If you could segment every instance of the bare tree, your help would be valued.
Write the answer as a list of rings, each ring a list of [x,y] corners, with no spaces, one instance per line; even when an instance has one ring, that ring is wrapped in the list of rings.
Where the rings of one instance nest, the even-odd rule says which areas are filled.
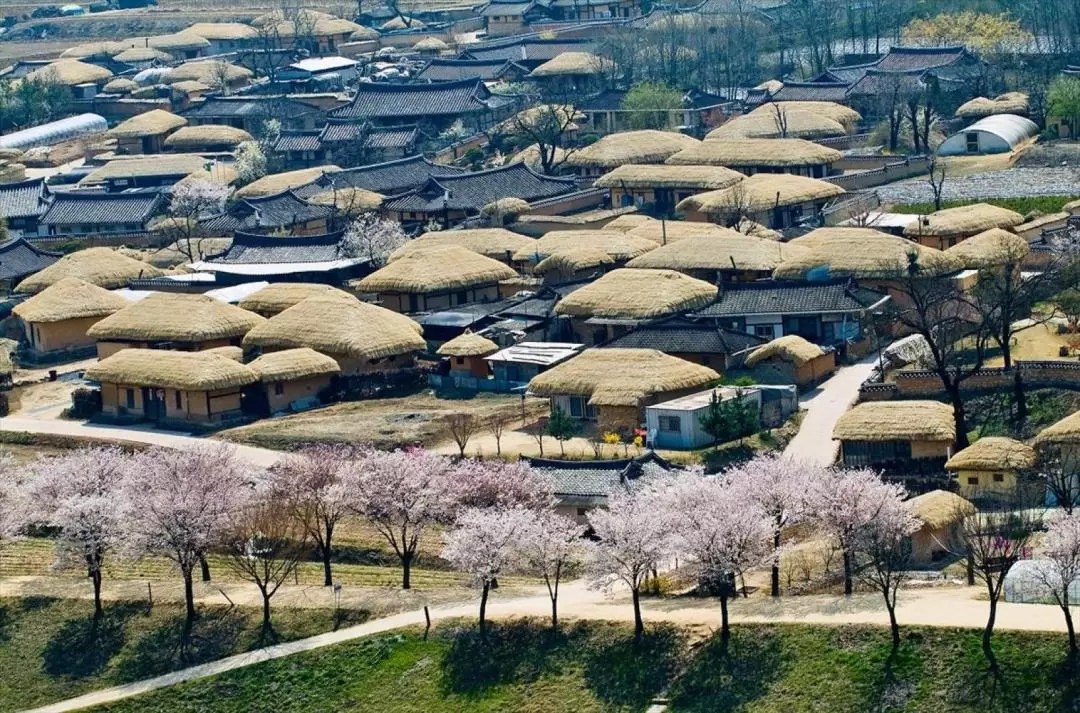
[[[162,247],[175,250],[189,262],[201,260],[206,256],[205,241],[212,237],[199,220],[222,212],[231,190],[228,185],[207,179],[190,179],[174,185],[167,217],[153,225],[153,231],[162,237]]]
[[[447,417],[447,424],[453,439],[459,450],[460,457],[464,458],[467,445],[471,439],[479,429],[480,425],[476,417],[471,414],[465,413],[454,413]]]
[[[788,119],[786,111],[782,107],[780,103],[774,102],[771,106],[771,115],[779,137],[785,139],[788,135]]]
[[[499,415],[492,415],[486,419],[486,425],[487,429],[494,439],[496,446],[496,457],[501,456],[501,439],[505,429],[506,423]]]
[[[565,97],[547,97],[548,102],[525,110],[508,119],[498,126],[495,133],[501,133],[518,138],[523,143],[536,146],[537,160],[543,174],[552,175],[566,162],[573,149],[566,146],[568,142],[568,134],[576,127],[576,123],[581,117],[570,100]]]
[[[1037,456],[1036,479],[1043,484],[1058,506],[1068,515],[1072,515],[1080,502],[1080,463],[1071,444],[1064,444],[1047,439],[1039,439],[1035,445]]]
[[[932,191],[935,211],[941,211],[943,190],[947,176],[947,166],[945,162],[938,157],[935,152],[931,157],[929,165],[928,182]]]

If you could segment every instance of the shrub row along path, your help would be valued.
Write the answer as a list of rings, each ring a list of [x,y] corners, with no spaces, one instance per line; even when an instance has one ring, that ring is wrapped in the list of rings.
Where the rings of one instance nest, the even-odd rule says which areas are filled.
[[[29,713],[60,713],[118,701],[154,690],[310,650],[381,633],[400,627],[424,625],[423,610],[394,615],[347,628],[234,656],[138,682],[109,688],[35,709]],[[850,597],[822,595],[783,598],[775,601],[761,595],[732,603],[732,625],[743,623],[797,623],[827,625],[857,624],[886,626],[889,621],[878,594],[857,594]],[[983,627],[987,612],[987,603],[975,598],[982,589],[948,586],[936,588],[902,591],[897,614],[902,626],[930,626],[960,628]],[[642,601],[646,622],[665,622],[698,629],[703,633],[720,628],[720,611],[716,600],[681,597]],[[561,587],[560,618],[629,621],[633,617],[628,597],[620,594],[612,598],[586,588],[582,582],[572,582]],[[1064,620],[1059,608],[1048,605],[1002,603],[998,609],[998,629],[1064,632]],[[524,596],[493,599],[488,605],[491,618],[542,617],[550,615],[550,603],[545,593],[539,592]],[[431,609],[431,621],[476,616],[476,603]]]

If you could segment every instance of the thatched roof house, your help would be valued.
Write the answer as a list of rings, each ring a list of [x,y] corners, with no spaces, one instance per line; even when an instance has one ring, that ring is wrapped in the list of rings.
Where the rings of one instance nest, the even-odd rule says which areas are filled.
[[[677,205],[677,210],[688,213],[695,213],[710,218],[722,219],[741,214],[749,216],[757,222],[775,222],[774,212],[787,207],[809,208],[815,210],[824,205],[830,199],[845,193],[843,189],[834,184],[811,178],[788,174],[764,174],[758,173],[729,188],[703,193],[686,198]],[[780,218],[783,224],[774,227],[783,227],[794,220],[794,216]]]
[[[533,69],[529,76],[539,78],[565,76],[598,75],[611,70],[615,64],[609,59],[588,52],[574,51],[567,51],[559,54]]]
[[[583,318],[596,318],[620,320],[644,320],[702,308],[714,300],[718,291],[716,286],[672,270],[658,269],[617,269],[567,295],[555,305],[555,314]]]
[[[346,374],[396,369],[411,365],[412,355],[426,348],[420,325],[405,316],[336,292],[310,297],[285,310],[251,330],[244,339],[244,347],[259,347],[265,352],[302,347],[308,347],[334,358]]]
[[[599,230],[567,230],[550,232],[514,253],[513,260],[519,262],[539,262],[548,256],[584,249],[607,254],[613,261],[625,261],[643,254],[658,247],[658,243],[648,239],[617,231]]]
[[[1054,446],[1068,446],[1074,449],[1080,442],[1080,410],[1064,418],[1039,432],[1034,439],[1035,448]]]
[[[980,269],[1003,266],[1009,264],[1018,268],[1030,251],[1030,246],[1027,240],[1014,233],[998,228],[993,228],[968,238],[945,250],[945,254],[954,257],[967,269]]]
[[[466,332],[444,343],[435,353],[441,356],[454,357],[488,356],[501,349],[496,343],[481,335],[466,331]]]
[[[566,164],[583,172],[587,175],[598,175],[625,164],[660,164],[672,155],[688,147],[698,145],[698,140],[680,133],[652,130],[641,130],[610,134],[601,138],[591,145],[571,153],[567,159]]]
[[[956,425],[952,406],[936,401],[871,401],[858,404],[838,419],[833,430],[833,439],[841,441],[842,462],[847,466],[892,467],[906,467],[914,461],[928,462],[933,470],[942,467],[947,459],[956,437]]]
[[[709,234],[677,240],[631,260],[626,266],[632,268],[656,268],[669,269],[696,275],[703,272],[712,278],[718,273],[728,274],[767,273],[764,277],[770,275],[775,268],[787,259],[809,252],[807,248],[746,236],[729,229],[721,229],[723,233]]]
[[[154,345],[163,343],[196,350],[229,345],[238,345],[246,333],[266,320],[261,316],[202,294],[172,293],[155,293],[130,305],[97,323],[87,331],[89,336],[99,341],[99,356],[105,356],[132,344]]]
[[[255,38],[258,34],[258,30],[247,24],[236,22],[201,22],[193,24],[184,30],[184,34],[195,35],[211,41],[231,41]]]
[[[244,67],[216,60],[204,60],[193,62],[187,62],[172,69],[162,78],[162,82],[171,85],[186,81],[195,81],[210,87],[219,87],[223,82],[229,86],[244,85],[254,74]]]
[[[607,253],[599,249],[587,247],[568,248],[564,251],[557,252],[545,257],[533,267],[533,274],[547,278],[552,275],[567,279],[579,277],[583,271],[588,271],[614,264],[615,260]]]
[[[444,51],[449,50],[450,46],[444,41],[435,36],[429,36],[420,40],[413,45],[413,49],[418,52],[438,53]]]
[[[408,16],[398,15],[380,25],[379,30],[383,32],[392,31],[416,29],[422,29],[427,26],[423,21]]]
[[[706,135],[706,141],[729,139],[794,138],[813,139],[832,138],[845,136],[849,131],[843,124],[820,114],[800,109],[785,109],[786,103],[768,105],[752,112],[735,118],[721,125]],[[780,113],[779,120],[776,112]]]
[[[752,367],[765,360],[776,358],[800,365],[810,362],[826,353],[820,346],[816,345],[797,335],[787,335],[775,339],[753,350],[746,358],[745,362],[748,367]]]
[[[112,72],[100,66],[83,62],[73,59],[62,59],[30,72],[26,77],[30,81],[38,81],[70,87],[81,84],[94,83],[103,84],[113,76]]]
[[[158,277],[164,274],[161,270],[147,263],[126,256],[108,248],[101,247],[82,250],[66,255],[48,267],[18,283],[14,291],[21,294],[35,294],[65,278],[73,277],[106,289],[113,289],[126,286],[136,278]]]
[[[786,111],[796,110],[805,111],[832,119],[845,127],[849,132],[853,132],[856,125],[863,117],[858,111],[842,104],[828,101],[784,101],[779,103],[780,107]],[[769,104],[765,104],[750,113],[768,113],[776,111]]]
[[[598,178],[594,183],[594,187],[630,192],[625,189],[688,189],[702,191],[726,188],[742,180],[746,176],[735,171],[716,165],[693,165],[671,166],[660,164],[629,164],[620,166]],[[618,202],[613,193],[613,204]]]
[[[202,352],[180,352],[159,350],[126,349],[106,358],[86,370],[85,377],[90,380],[111,384],[140,386],[187,391],[212,391],[251,384],[258,381],[258,376],[248,367],[224,356]]]
[[[136,64],[155,62],[170,63],[174,61],[171,55],[161,50],[148,47],[131,47],[115,55],[114,59],[121,62]]]
[[[75,278],[65,278],[48,287],[25,301],[13,307],[12,312],[21,320],[23,331],[32,356],[39,356],[85,350],[92,351],[94,339],[87,336],[87,330],[98,321],[126,307],[129,303],[121,297],[105,289]]]
[[[1032,447],[1024,443],[1008,437],[982,437],[966,448],[953,455],[945,464],[946,469],[952,471],[981,471],[1026,470],[1034,467],[1036,463],[1036,452]]]
[[[306,201],[318,205],[334,206],[337,210],[346,215],[356,215],[379,208],[385,199],[384,195],[361,188],[349,187],[343,187],[315,194]]]
[[[182,31],[177,33],[150,37],[146,38],[147,46],[178,56],[182,57],[189,52],[205,49],[210,46],[209,41],[202,37]]]
[[[605,230],[628,232],[633,229],[651,223],[658,223],[661,222],[645,214],[635,212],[618,216],[607,223],[604,227]]]
[[[728,228],[709,223],[681,221],[671,221],[649,220],[629,229],[626,233],[630,237],[649,240],[660,246],[687,239],[706,236],[718,237],[731,234]]]
[[[970,120],[983,118],[991,115],[1006,114],[1027,116],[1029,112],[1029,96],[1020,92],[1009,92],[991,99],[986,97],[977,97],[962,104],[955,112],[956,117]]]
[[[76,45],[65,50],[58,56],[63,59],[82,59],[96,57],[112,57],[129,47],[127,43],[119,41],[115,41],[103,40]]]
[[[836,366],[836,352],[828,351],[798,335],[790,334],[773,339],[754,349],[745,358],[744,364],[757,383],[772,384],[793,384],[802,389],[815,385],[834,373]]]
[[[907,226],[904,230],[904,235],[923,244],[941,249],[949,247],[966,238],[994,228],[1009,229],[1024,223],[1023,216],[1017,212],[985,203],[978,203],[959,207],[944,209],[931,214]]]
[[[930,276],[942,276],[959,271],[963,266],[958,259],[944,252],[923,246],[908,240],[867,228],[832,228],[816,231],[793,241],[790,245],[805,246],[811,248],[806,254],[793,256],[774,270],[775,279],[805,279],[811,271],[826,269],[830,277],[850,277],[858,279],[887,280],[902,279],[907,273],[910,255],[915,254],[923,275]]]
[[[952,492],[938,489],[913,497],[904,503],[910,514],[920,521],[921,527],[911,535],[911,558],[914,563],[926,565],[950,554],[950,546],[957,538],[955,528],[962,519],[976,511],[975,506],[963,497]]]
[[[335,360],[307,347],[302,347],[267,353],[254,360],[248,365],[258,376],[261,381],[268,383],[297,380],[340,373],[341,369]]]
[[[827,175],[831,164],[841,159],[843,155],[837,150],[798,138],[708,140],[672,155],[666,160],[667,164],[680,166],[709,165],[728,167],[749,175],[764,172],[776,172],[777,168],[787,173],[803,174],[819,178]]]
[[[235,194],[235,198],[244,198],[264,196],[275,194],[311,183],[326,173],[332,173],[342,170],[334,165],[323,165],[315,167],[296,170],[264,176],[241,188]]]
[[[226,125],[203,124],[196,126],[188,126],[181,128],[166,138],[163,145],[171,151],[189,152],[210,151],[232,151],[240,144],[254,139],[249,133],[241,129]]]
[[[487,257],[505,262],[512,261],[514,254],[521,250],[527,250],[536,244],[536,240],[510,231],[504,228],[478,228],[471,229],[440,231],[424,233],[399,248],[389,257],[389,261],[393,261],[417,251],[449,245],[455,245]]]
[[[332,293],[339,293],[344,296],[349,295],[326,284],[282,282],[284,283],[273,283],[249,295],[240,301],[237,306],[241,308],[269,318],[310,297]]]
[[[113,94],[128,94],[140,88],[136,83],[129,79],[123,78],[117,78],[108,82],[102,89],[102,93]]]

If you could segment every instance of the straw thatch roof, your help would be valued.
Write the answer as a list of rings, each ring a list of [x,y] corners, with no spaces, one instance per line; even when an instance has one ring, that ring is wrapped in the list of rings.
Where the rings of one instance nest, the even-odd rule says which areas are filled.
[[[1071,214],[1065,211],[1040,215],[1036,215],[1020,225],[1015,226],[1014,230],[1018,233],[1026,233],[1035,231],[1050,226],[1057,227],[1065,224]]]
[[[420,325],[405,316],[378,306],[362,302],[349,295],[331,291],[325,295],[312,296],[285,310],[249,332],[244,339],[245,347],[261,347],[265,349],[308,347],[327,355],[373,360],[420,351],[426,348]]]
[[[166,62],[173,62],[172,56],[163,51],[149,47],[131,47],[115,55],[114,59],[124,62],[149,62],[153,61]]]
[[[627,266],[631,268],[663,268],[682,271],[714,270],[719,271],[771,271],[787,259],[807,254],[808,248],[747,236],[725,228],[723,233],[707,234],[674,241],[630,261]]]
[[[193,24],[183,31],[184,33],[198,36],[208,40],[235,40],[253,38],[258,34],[254,28],[246,24],[230,22],[226,23],[211,22]]]
[[[277,24],[286,19],[286,15],[282,10],[278,9],[267,12],[252,19],[250,23],[253,27],[269,27]],[[295,17],[300,20],[302,24],[310,24],[320,19],[333,19],[335,16],[329,13],[308,8],[302,8],[294,13]]]
[[[113,76],[113,72],[99,66],[72,59],[62,59],[30,72],[25,78],[31,80],[70,86],[87,83],[103,83]]]
[[[352,296],[328,285],[306,282],[275,282],[249,295],[237,303],[238,307],[268,317],[278,314],[310,297],[340,292],[341,295]]]
[[[784,83],[780,80],[774,79],[770,79],[762,82],[755,86],[753,89],[764,90],[771,94],[774,94],[784,87]]]
[[[709,190],[726,188],[744,179],[745,175],[721,166],[711,165],[687,165],[675,166],[651,164],[642,165],[628,164],[616,168],[595,180],[594,186],[600,188],[652,188]]]
[[[420,40],[413,45],[413,50],[420,51],[437,52],[449,49],[449,45],[444,41],[436,37],[427,37]]]
[[[1043,429],[1037,434],[1034,440],[1035,447],[1051,445],[1070,444],[1080,443],[1080,410]]]
[[[641,130],[610,134],[601,138],[593,144],[573,152],[567,159],[567,164],[582,167],[596,167],[610,169],[625,164],[655,164],[662,163],[670,156],[686,148],[700,144],[698,140],[680,133],[652,130]]]
[[[839,418],[833,429],[833,438],[841,440],[868,441],[954,441],[956,436],[953,408],[939,401],[872,401],[858,404]]]
[[[422,29],[427,25],[419,19],[403,16],[396,16],[383,23],[380,27],[380,31],[390,31],[416,29]]]
[[[470,356],[486,356],[501,349],[496,343],[485,337],[466,331],[466,332],[444,343],[435,353],[441,356],[461,357]]]
[[[364,26],[361,26],[352,32],[349,37],[350,42],[370,41],[379,39],[380,35],[378,31],[372,28]]]
[[[946,469],[952,471],[970,470],[978,471],[1025,470],[1036,466],[1036,451],[1029,445],[1008,437],[983,437],[951,457],[945,464]]]
[[[529,383],[528,391],[537,396],[569,395],[587,397],[589,404],[599,406],[627,406],[640,407],[649,397],[703,387],[718,379],[719,375],[712,369],[650,349],[611,348],[607,349],[590,349],[534,377]]]
[[[221,356],[243,364],[244,354],[242,347],[229,345],[230,346],[223,346],[202,350],[200,353]]]
[[[783,108],[786,104],[773,104],[735,118],[721,125],[707,134],[706,140],[728,139],[777,138],[792,138],[815,139],[839,137],[847,135],[848,131],[841,123],[825,116],[805,110]],[[772,107],[778,107],[786,124],[786,131],[779,127],[776,112]]]
[[[102,90],[104,93],[117,94],[126,94],[138,88],[138,85],[132,80],[124,78],[118,78],[112,80],[105,85]]]
[[[351,282],[350,286],[362,292],[375,293],[433,293],[459,290],[473,286],[486,285],[517,277],[517,272],[503,263],[479,254],[458,245],[445,245],[404,255],[364,278]]]
[[[952,237],[976,234],[994,228],[1012,228],[1024,222],[1023,216],[1017,212],[985,203],[978,203],[940,210],[913,222],[904,229],[904,236],[916,238],[920,236],[943,237]]]
[[[194,80],[186,80],[173,83],[169,87],[173,94],[189,94],[209,91],[213,88],[207,84]]]
[[[257,382],[259,378],[252,369],[224,356],[202,352],[184,352],[150,349],[123,349],[86,369],[85,378],[103,383],[160,388],[172,388],[187,391],[209,391],[246,386]]]
[[[113,289],[126,286],[134,279],[141,277],[157,277],[165,274],[160,270],[146,263],[126,256],[108,248],[97,247],[78,251],[64,256],[50,266],[27,278],[16,286],[15,292],[22,294],[35,294],[65,278],[74,277],[106,289]]]
[[[956,117],[967,119],[977,119],[1000,114],[1011,114],[1025,116],[1029,113],[1029,100],[1028,95],[1018,92],[1010,92],[998,96],[992,99],[984,97],[977,97],[962,104],[955,112]]]
[[[336,172],[342,170],[336,165],[323,165],[315,167],[296,170],[264,176],[238,190],[235,195],[236,198],[244,198],[264,196],[279,193],[289,189],[305,185],[312,182],[326,173]]]
[[[800,366],[824,355],[824,350],[819,346],[797,335],[787,335],[774,339],[753,350],[745,359],[746,366],[751,368],[763,361],[775,358]]]
[[[495,132],[513,135],[519,134],[523,130],[537,130],[552,125],[567,131],[573,131],[579,128],[575,122],[586,117],[584,113],[577,110],[572,106],[556,104],[540,104],[523,110],[496,125],[494,129]]]
[[[945,253],[959,260],[965,269],[978,269],[1001,266],[1008,264],[1019,266],[1023,259],[1031,250],[1028,241],[1018,235],[999,228],[993,228],[966,239],[947,249]]]
[[[683,166],[698,165],[708,165],[734,167],[772,167],[787,168],[830,164],[841,159],[842,155],[839,151],[803,139],[793,138],[778,138],[774,139],[750,139],[708,140],[678,152],[667,159],[666,164]]]
[[[186,126],[188,122],[185,118],[163,109],[153,109],[127,119],[108,131],[108,135],[115,138],[140,138],[148,136],[163,134]]]
[[[449,245],[456,245],[493,259],[505,260],[508,253],[512,255],[521,250],[526,250],[535,245],[536,240],[512,232],[503,228],[478,228],[471,229],[440,231],[425,233],[408,242],[391,254],[388,260],[393,261],[414,252]]]
[[[824,101],[786,101],[779,104],[785,110],[801,110],[829,118],[844,126],[849,132],[853,132],[856,125],[863,117],[858,111],[842,104]],[[773,111],[767,104],[755,109],[752,113]]]
[[[742,234],[767,240],[780,241],[783,236],[779,231],[773,230],[761,224],[743,217],[734,227],[733,229]]]
[[[259,377],[260,381],[267,383],[292,381],[340,373],[341,368],[334,359],[307,347],[301,347],[267,353],[252,361],[248,366]]]
[[[549,255],[585,248],[592,250],[603,252],[616,261],[625,261],[643,254],[657,247],[658,243],[648,239],[617,231],[597,230],[563,230],[551,231],[514,253],[513,260],[523,262],[533,261],[538,262]]]
[[[843,189],[834,184],[816,179],[790,174],[758,174],[751,176],[729,188],[697,194],[686,198],[677,205],[677,211],[696,211],[709,215],[722,216],[740,212],[757,213],[769,211],[777,207],[806,203],[834,197],[846,193]]]
[[[226,164],[218,162],[212,166],[210,170],[206,170],[205,168],[194,171],[186,177],[178,181],[174,184],[174,188],[187,182],[202,181],[209,181],[226,185],[230,185],[236,181],[238,174],[234,164]]]
[[[663,245],[694,237],[730,235],[729,229],[716,224],[684,221],[666,221],[655,220],[642,223],[626,232],[630,237],[650,240],[658,245]]]
[[[567,275],[572,275],[580,271],[615,263],[612,257],[603,251],[593,248],[583,247],[581,248],[571,248],[553,254],[541,260],[533,269],[534,274],[542,276],[552,272]]]
[[[923,246],[908,240],[867,228],[830,228],[816,230],[801,238],[791,241],[790,245],[809,247],[808,253],[793,256],[777,267],[773,274],[776,279],[804,279],[810,271],[826,268],[831,277],[852,277],[858,279],[898,279],[907,275],[910,254],[916,255],[922,274],[929,277],[949,274],[962,269],[962,264],[957,258],[945,252]]]
[[[47,323],[106,316],[126,307],[129,303],[123,298],[105,289],[75,278],[64,278],[25,301],[13,307],[12,312],[26,322]]]
[[[183,31],[173,34],[156,36],[147,38],[146,42],[149,47],[171,53],[182,52],[207,48],[211,45],[208,40],[198,35]]]
[[[611,60],[589,52],[570,51],[561,53],[532,70],[529,76],[536,77],[566,76],[573,75],[596,75],[613,69],[615,65]]]
[[[233,148],[246,141],[252,141],[253,137],[247,132],[242,129],[226,125],[207,124],[203,125],[183,127],[165,139],[164,146],[170,149],[181,151],[197,151],[215,147],[228,147]]]
[[[565,296],[555,307],[555,314],[582,317],[596,317],[618,319],[648,319],[701,308],[715,301],[718,290],[716,286],[675,271],[660,269],[624,269],[615,270]]]
[[[87,331],[88,336],[103,341],[115,340],[156,342],[165,341],[196,343],[241,337],[254,327],[266,321],[264,317],[202,294],[176,293],[154,293],[100,321]]]
[[[650,223],[658,223],[659,221],[647,215],[639,213],[628,213],[630,214],[621,215],[608,222],[604,227],[604,230],[612,230],[626,232]]]
[[[904,503],[910,514],[922,522],[924,527],[936,530],[953,524],[965,516],[975,512],[975,506],[964,498],[953,492],[942,490],[935,490],[911,498]]]
[[[199,60],[185,63],[172,69],[161,79],[164,84],[173,84],[184,81],[196,81],[211,87],[217,86],[223,80],[229,84],[251,78],[254,74],[246,68],[217,60]]]
[[[71,47],[65,50],[60,54],[60,58],[65,59],[81,59],[93,57],[112,57],[128,48],[127,44],[123,42],[106,40],[82,44]]]
[[[338,210],[348,215],[353,215],[377,209],[383,202],[385,196],[365,189],[345,187],[331,190],[317,194],[306,200],[311,204],[334,206]]]
[[[519,216],[527,213],[531,211],[531,207],[529,203],[523,199],[515,197],[503,197],[484,205],[481,209],[480,213],[485,216]]]
[[[524,163],[530,168],[537,172],[543,172],[543,165],[538,144],[531,144],[517,153],[509,160],[508,164]],[[557,167],[563,165],[571,152],[561,147],[554,147],[551,156],[552,166]]]

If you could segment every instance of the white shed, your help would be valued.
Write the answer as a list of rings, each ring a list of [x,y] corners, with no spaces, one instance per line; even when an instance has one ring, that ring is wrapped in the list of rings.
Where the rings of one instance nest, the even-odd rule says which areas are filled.
[[[1036,136],[1039,132],[1038,126],[1031,120],[1021,116],[1010,114],[1001,114],[986,117],[975,122],[963,130],[948,137],[937,149],[938,155],[990,154],[1010,152],[1020,143],[1029,138]]]
[[[645,413],[647,430],[651,447],[656,448],[678,450],[690,450],[711,445],[714,439],[702,427],[700,418],[708,409],[715,390],[707,390],[646,407]],[[760,414],[762,403],[762,393],[758,388],[752,387],[741,388],[719,387],[715,391],[722,402],[740,397],[752,401]]]

